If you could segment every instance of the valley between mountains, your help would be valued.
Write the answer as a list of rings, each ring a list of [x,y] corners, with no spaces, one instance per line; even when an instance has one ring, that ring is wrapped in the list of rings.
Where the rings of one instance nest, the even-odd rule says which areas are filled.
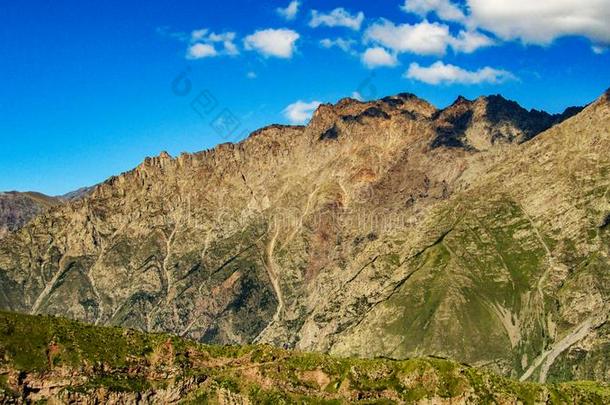
[[[409,93],[370,102],[345,99],[336,104],[320,106],[307,126],[271,126],[257,131],[238,144],[225,144],[201,153],[151,157],[133,170],[107,180],[81,198],[55,204],[0,238],[0,308],[5,311],[60,316],[101,326],[120,326],[147,332],[163,332],[209,344],[268,344],[279,348],[367,358],[382,357],[399,360],[434,355],[489,369],[508,377],[545,383],[572,380],[610,380],[610,91],[583,108],[570,108],[558,116],[524,108],[500,96],[458,100],[442,111]]]

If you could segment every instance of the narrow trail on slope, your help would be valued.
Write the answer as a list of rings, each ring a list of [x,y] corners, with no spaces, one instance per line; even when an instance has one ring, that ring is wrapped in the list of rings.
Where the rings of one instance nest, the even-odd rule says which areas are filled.
[[[284,308],[284,301],[278,278],[278,274],[273,256],[274,251],[277,238],[279,234],[279,228],[276,224],[274,233],[273,235],[267,244],[266,249],[266,268],[278,301],[278,305],[275,313],[272,319],[269,323],[256,337],[252,342],[257,342],[263,336],[273,323],[278,321]]]

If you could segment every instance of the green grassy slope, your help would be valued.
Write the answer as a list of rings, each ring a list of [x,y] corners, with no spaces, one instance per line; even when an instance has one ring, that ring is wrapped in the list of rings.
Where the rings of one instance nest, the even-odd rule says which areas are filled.
[[[609,403],[610,388],[597,383],[577,382],[549,385],[522,383],[462,364],[438,358],[425,358],[405,360],[338,358],[320,354],[293,352],[266,346],[209,346],[163,334],[145,334],[126,329],[94,326],[57,318],[0,312],[0,402],[8,402],[20,397],[27,400],[83,400],[87,398],[120,399],[126,402],[138,397],[144,403],[161,402],[226,403],[227,399],[241,403],[352,403],[412,403],[422,400],[453,401],[457,403],[505,403],[546,401],[550,403]]]

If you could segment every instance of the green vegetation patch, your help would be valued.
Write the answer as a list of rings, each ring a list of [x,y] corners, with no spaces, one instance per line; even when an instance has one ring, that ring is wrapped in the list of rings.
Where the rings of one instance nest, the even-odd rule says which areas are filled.
[[[154,395],[163,388],[179,389],[183,394],[184,403],[216,403],[221,398],[237,401],[244,397],[257,404],[319,404],[416,402],[422,400],[467,398],[475,403],[516,402],[531,404],[548,399],[548,403],[610,403],[610,389],[605,385],[589,382],[545,385],[519,382],[462,364],[439,358],[421,358],[398,361],[380,358],[376,359],[342,358],[316,353],[295,352],[262,345],[232,346],[208,346],[163,334],[146,334],[118,328],[93,326],[51,317],[22,315],[0,312],[0,366],[14,375],[28,375],[40,381],[54,377],[63,382],[66,370],[79,375],[81,383],[63,388],[86,397],[95,395],[101,387],[107,392]],[[23,387],[14,387],[15,382],[6,375],[0,375],[0,398],[13,398],[13,391],[23,391]]]

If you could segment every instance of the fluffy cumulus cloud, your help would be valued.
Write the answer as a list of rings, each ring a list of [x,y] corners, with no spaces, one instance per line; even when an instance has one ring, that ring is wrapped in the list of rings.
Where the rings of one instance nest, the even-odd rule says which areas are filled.
[[[558,37],[575,35],[588,37],[595,44],[610,44],[610,0],[564,0],[542,1],[520,0],[468,0],[471,24],[487,29],[503,39],[519,39],[526,43],[541,44],[548,44]]]
[[[191,32],[189,43],[186,54],[187,59],[198,59],[223,55],[236,55],[240,53],[235,43],[236,34],[233,32],[227,32],[219,34],[211,32],[207,29],[199,29]],[[219,49],[216,48],[218,44]]]
[[[300,5],[300,1],[296,0],[294,0],[290,2],[286,8],[277,8],[276,11],[279,15],[288,21],[293,21],[298,13]]]
[[[402,10],[424,17],[432,13],[437,15],[441,20],[461,23],[471,30],[484,29],[504,40],[519,40],[527,44],[548,45],[558,38],[566,36],[584,36],[592,41],[594,51],[610,45],[610,0],[549,0],[545,1],[519,0],[467,0],[464,9],[460,7],[457,1],[447,0],[405,0]]]
[[[310,27],[315,28],[320,26],[337,27],[346,27],[356,31],[360,30],[360,29],[365,17],[363,11],[353,15],[343,8],[337,8],[328,13],[322,13],[316,10],[312,11],[311,19],[309,23]]]
[[[200,59],[208,57],[213,57],[218,55],[218,53],[212,45],[200,43],[196,43],[189,46],[187,50],[186,58],[193,60]]]
[[[441,19],[445,21],[454,21],[461,22],[466,20],[466,17],[463,11],[455,4],[448,0],[405,0],[404,5],[400,8],[406,12],[414,13],[424,17],[431,13],[434,13]]]
[[[470,71],[451,64],[445,64],[440,60],[427,67],[421,66],[417,63],[411,63],[404,77],[433,85],[446,84],[461,84],[468,85],[486,83],[496,84],[516,79],[514,75],[507,71],[489,67],[485,67],[474,71]]]
[[[398,63],[396,56],[391,54],[383,48],[379,47],[373,47],[375,48],[370,48],[365,51],[362,56],[362,60],[363,64],[369,68],[374,68],[387,66],[388,67],[392,67],[397,65]]]
[[[292,30],[286,29],[266,29],[264,30],[259,30],[248,36],[244,40],[244,45],[247,50],[255,51],[266,57],[291,58],[296,50],[296,41],[301,37],[298,33]]]
[[[493,45],[494,41],[481,33],[469,31],[461,31],[456,38],[451,34],[447,25],[439,23],[425,21],[415,24],[406,24],[396,25],[388,20],[384,19],[370,26],[365,33],[364,38],[366,42],[378,44],[397,53],[408,52],[421,55],[444,55],[448,47],[452,47],[457,52],[463,52],[470,53],[482,47]]]
[[[294,103],[293,103],[286,107],[283,111],[284,116],[293,124],[305,124],[311,117],[313,113],[322,103],[318,101],[305,102],[300,100]]]
[[[434,54],[441,55],[445,53],[447,46],[447,41],[450,36],[448,26],[436,23],[430,23],[426,21],[412,25],[408,24],[396,25],[388,20],[383,20],[370,26],[365,33],[365,40],[369,42],[377,43],[397,52],[410,52],[418,54],[429,55]]]
[[[455,52],[472,53],[478,49],[491,46],[497,44],[494,40],[487,36],[477,31],[467,31],[461,30],[457,36],[450,38],[448,44],[453,48]]]
[[[222,43],[225,53],[229,55],[235,55],[239,54],[236,44],[234,42],[236,35],[234,32],[230,32],[226,33],[220,34],[211,33],[208,38],[211,41],[215,43]]]

